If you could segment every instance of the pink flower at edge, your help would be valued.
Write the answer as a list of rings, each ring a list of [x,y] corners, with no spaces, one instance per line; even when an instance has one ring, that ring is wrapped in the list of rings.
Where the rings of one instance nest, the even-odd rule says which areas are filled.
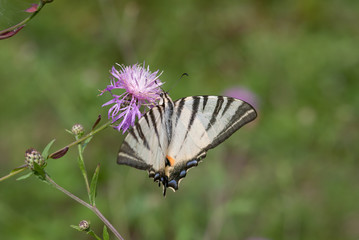
[[[113,123],[119,121],[115,127],[118,131],[123,131],[123,133],[135,124],[136,118],[141,118],[142,116],[140,109],[142,105],[150,108],[156,105],[156,102],[159,98],[162,91],[160,87],[163,83],[159,80],[159,70],[152,73],[149,69],[149,65],[146,70],[145,65],[135,64],[131,66],[117,65],[121,68],[118,70],[113,66],[110,73],[111,73],[112,77],[110,84],[104,89],[100,95],[106,92],[109,92],[113,98],[109,101],[102,105],[102,107],[109,105],[112,105],[108,112],[108,118],[112,120]],[[115,93],[120,89],[126,90],[125,92],[119,95]]]
[[[223,95],[239,99],[244,101],[248,103],[258,110],[259,106],[259,101],[257,96],[251,91],[245,88],[241,87],[231,87],[233,88],[229,88],[224,91]]]

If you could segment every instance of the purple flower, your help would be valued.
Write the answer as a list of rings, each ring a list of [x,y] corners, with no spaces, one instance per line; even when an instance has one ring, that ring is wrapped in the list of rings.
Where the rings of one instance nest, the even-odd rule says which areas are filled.
[[[241,87],[233,87],[225,90],[223,95],[228,96],[242,100],[250,104],[256,109],[258,110],[259,104],[259,102],[257,96],[251,91],[245,88]]]
[[[149,66],[145,69],[145,65],[135,64],[131,66],[127,66],[116,64],[122,69],[118,70],[113,66],[111,71],[112,79],[110,84],[104,89],[100,95],[107,91],[110,93],[113,98],[101,106],[113,105],[108,112],[108,118],[112,120],[113,123],[121,119],[121,121],[114,127],[120,132],[122,128],[123,134],[129,127],[134,125],[137,116],[138,120],[142,115],[140,109],[142,105],[146,106],[150,108],[156,105],[156,100],[158,100],[162,91],[160,87],[163,84],[158,77],[162,74],[158,70],[152,73],[149,70]],[[116,94],[117,89],[123,89],[126,91],[120,95]]]

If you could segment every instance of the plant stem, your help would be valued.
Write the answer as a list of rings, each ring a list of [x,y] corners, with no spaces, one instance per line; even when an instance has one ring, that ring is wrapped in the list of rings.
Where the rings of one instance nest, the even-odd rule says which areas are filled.
[[[90,137],[91,137],[97,133],[101,131],[111,125],[111,123],[113,122],[109,121],[98,128],[92,131],[83,137],[71,143],[60,149],[60,150],[66,148],[67,147],[69,148],[80,143],[84,141]],[[56,151],[49,155],[49,158],[54,154],[58,152],[59,150]]]
[[[90,190],[88,178],[86,169],[83,157],[83,153],[81,144],[78,144],[79,161],[80,169],[84,178],[89,199],[91,199],[90,196]]]
[[[92,206],[92,210],[102,221],[113,233],[118,239],[123,240],[122,236],[121,236],[113,226],[102,214],[98,209],[96,206]]]
[[[4,34],[5,33],[16,29],[24,25],[29,21],[36,15],[37,15],[46,3],[47,2],[40,1],[38,5],[38,7],[36,11],[32,13],[29,17],[25,18],[24,20],[13,26],[11,26],[11,27],[4,30],[0,31],[0,35]]]
[[[67,195],[74,200],[88,208],[92,210],[92,206],[86,202],[74,195],[65,189],[60,186],[46,174],[46,180],[56,188]]]
[[[111,123],[113,122],[109,121],[98,128],[92,131],[88,134],[81,138],[75,141],[60,149],[60,150],[66,148],[67,147],[69,148],[75,145],[80,143],[99,132],[111,125]],[[0,178],[0,182],[9,178],[27,169],[27,166],[25,165],[21,165],[23,166],[18,167],[13,170],[7,175],[4,176]],[[50,158],[50,156],[58,152],[59,150],[58,150],[50,154],[48,158]]]
[[[19,173],[24,171],[27,167],[25,166],[26,167],[22,167],[12,171],[7,175],[4,176],[0,178],[0,182],[9,178]]]
[[[67,195],[71,198],[89,209],[97,215],[101,220],[112,232],[118,239],[123,240],[122,236],[121,236],[113,226],[103,215],[98,209],[95,205],[91,205],[79,198],[60,186],[53,180],[47,175],[46,176],[46,180],[56,188]]]

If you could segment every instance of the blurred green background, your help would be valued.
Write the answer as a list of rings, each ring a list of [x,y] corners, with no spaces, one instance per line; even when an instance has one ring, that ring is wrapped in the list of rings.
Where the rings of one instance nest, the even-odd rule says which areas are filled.
[[[0,176],[6,175],[12,168],[23,164],[25,150],[31,146],[41,151],[51,139],[57,138],[53,150],[58,149],[73,140],[64,130],[79,122],[89,130],[99,113],[105,117],[108,111],[100,106],[110,98],[98,96],[98,89],[104,89],[109,82],[109,70],[116,62],[128,65],[145,61],[153,71],[159,69],[164,71],[160,79],[166,82],[165,89],[169,89],[185,71],[188,75],[169,92],[173,99],[191,95],[221,95],[225,89],[238,86],[251,90],[259,98],[258,117],[255,122],[246,126],[217,148],[210,151],[203,163],[189,173],[176,193],[169,191],[166,198],[145,172],[116,164],[116,155],[123,138],[121,134],[111,129],[104,130],[92,140],[85,153],[85,158],[89,172],[93,172],[97,163],[101,163],[101,169],[97,205],[126,239],[291,239],[298,240],[359,239],[359,147],[359,27],[359,1],[328,1],[312,0],[292,1],[266,0],[180,1],[140,1],[90,0],[62,1],[57,0],[49,4],[16,36],[0,42]],[[33,178],[19,182],[12,178],[0,183],[0,239],[93,239],[68,227],[85,219],[90,220],[95,231],[100,234],[103,226],[94,214],[55,189]],[[49,161],[47,170],[56,182],[84,199],[86,195],[83,180],[77,165],[77,156],[74,148],[64,158]],[[30,7],[31,1],[11,0],[0,0],[0,24],[3,29],[10,26],[26,15],[22,10]]]

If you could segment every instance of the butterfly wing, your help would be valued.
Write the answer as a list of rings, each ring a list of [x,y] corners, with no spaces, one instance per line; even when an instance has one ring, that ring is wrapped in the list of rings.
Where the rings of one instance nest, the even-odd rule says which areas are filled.
[[[118,154],[117,163],[131,166],[143,170],[147,170],[150,172],[150,176],[161,169],[164,169],[166,152],[168,147],[167,134],[164,122],[164,108],[162,105],[153,108],[144,114],[144,116],[130,129],[128,134],[124,140]]]
[[[173,130],[171,142],[168,147],[167,158],[171,160],[168,169],[168,186],[175,190],[178,189],[179,180],[185,176],[189,168],[196,166],[201,159],[205,157],[207,151],[212,148],[223,142],[242,126],[256,118],[257,114],[253,107],[247,103],[241,100],[229,97],[217,96],[195,96],[179,99],[174,104],[174,111],[172,119]]]

